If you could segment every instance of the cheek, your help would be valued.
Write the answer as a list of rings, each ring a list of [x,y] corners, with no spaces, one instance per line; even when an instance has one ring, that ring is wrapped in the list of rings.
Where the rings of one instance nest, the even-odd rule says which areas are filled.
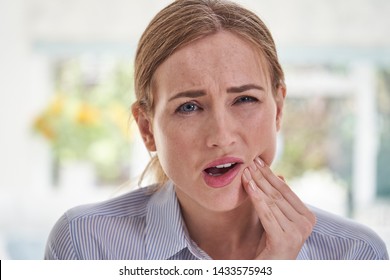
[[[274,158],[276,151],[276,147],[277,129],[276,124],[275,115],[272,111],[265,114],[261,114],[255,119],[251,123],[249,127],[247,127],[248,135],[248,140],[249,144],[252,148],[256,155],[260,155],[265,162],[269,165],[271,164]]]
[[[155,128],[155,139],[158,156],[162,167],[165,173],[172,179],[176,177],[175,172],[180,169],[182,174],[183,168],[187,165],[186,162],[191,160],[191,155],[194,154],[194,143],[192,134],[193,130],[192,130],[187,126],[183,126],[179,124],[172,125],[173,122],[160,122]]]

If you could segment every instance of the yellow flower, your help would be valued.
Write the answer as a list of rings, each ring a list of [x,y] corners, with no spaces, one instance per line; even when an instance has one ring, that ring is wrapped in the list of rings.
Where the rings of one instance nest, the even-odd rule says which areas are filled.
[[[88,104],[84,102],[79,107],[76,113],[75,119],[79,124],[88,125],[95,125],[99,123],[100,119],[100,114],[99,109],[95,107]]]
[[[46,138],[51,141],[55,139],[56,135],[55,136],[55,132],[53,129],[50,125],[48,121],[48,119],[46,115],[41,115],[35,120],[34,124],[34,128],[38,131]]]
[[[65,97],[61,94],[57,94],[54,99],[49,105],[47,111],[50,115],[58,116],[61,115],[64,109],[65,103]]]
[[[125,137],[128,137],[131,131],[130,132],[129,123],[129,113],[127,109],[122,105],[118,102],[113,102],[110,106],[108,112],[109,117],[113,123],[117,126]]]

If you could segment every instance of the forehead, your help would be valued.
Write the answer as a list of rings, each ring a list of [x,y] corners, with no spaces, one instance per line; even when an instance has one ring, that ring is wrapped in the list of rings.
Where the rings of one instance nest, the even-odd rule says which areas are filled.
[[[159,86],[180,87],[197,86],[196,83],[204,81],[205,78],[215,79],[228,83],[241,83],[243,79],[259,79],[264,81],[267,79],[268,73],[265,60],[260,49],[252,43],[233,33],[226,31],[220,31],[218,33],[199,39],[176,50],[173,54],[158,67],[153,77],[153,86]]]

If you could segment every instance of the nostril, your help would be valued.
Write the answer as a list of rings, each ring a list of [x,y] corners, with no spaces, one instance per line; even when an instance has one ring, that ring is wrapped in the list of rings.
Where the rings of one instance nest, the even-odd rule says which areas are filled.
[[[235,137],[232,132],[225,128],[226,129],[213,130],[213,131],[209,133],[208,140],[208,146],[211,147],[225,147],[229,146],[233,143],[235,142]]]

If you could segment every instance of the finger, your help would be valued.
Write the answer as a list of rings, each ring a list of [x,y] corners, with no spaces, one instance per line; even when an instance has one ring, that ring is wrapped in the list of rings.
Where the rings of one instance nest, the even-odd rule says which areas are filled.
[[[263,175],[259,169],[253,170],[255,169],[251,168],[251,176],[255,182],[263,192],[267,195],[267,199],[269,204],[276,204],[282,211],[290,220],[296,220],[300,219],[300,215],[293,207],[284,197],[282,193],[277,190]]]
[[[264,229],[264,231],[259,249],[260,249],[258,259],[284,259],[295,258],[307,237],[305,233],[300,230],[296,223],[291,222],[282,212],[278,206],[256,185],[248,169],[245,169],[242,178],[243,185],[251,200],[258,217]]]
[[[299,213],[303,210],[297,210],[292,203],[286,199],[282,193],[267,180],[262,171],[267,167],[259,163],[256,169],[250,167],[252,178],[264,193],[266,194],[268,203],[270,205],[275,204],[278,208],[274,207],[274,214],[280,225],[284,230],[298,230],[304,238],[308,237],[312,231],[313,227],[315,223],[315,216],[308,210],[303,214]],[[294,202],[296,206],[302,204],[305,209],[306,207],[300,199],[296,195],[298,202]],[[278,178],[272,173],[272,175],[276,177],[278,181],[273,181],[277,184],[286,184]],[[291,189],[287,185],[288,191],[292,193]],[[284,216],[281,215],[277,209],[279,209]],[[289,221],[293,223],[294,224],[290,224]],[[286,217],[288,221],[285,220]]]
[[[267,194],[278,203],[278,205],[282,207],[285,214],[289,215],[291,219],[296,220],[302,217],[295,215],[297,213],[306,217],[310,222],[313,226],[315,223],[315,216],[309,209],[301,200],[291,189],[284,180],[275,175],[272,171],[259,157],[255,159],[257,170],[258,172],[251,173],[255,179],[259,180],[260,186],[266,194]],[[292,208],[288,207],[290,204]],[[289,202],[286,204],[283,202]]]
[[[244,172],[244,179],[243,184],[252,202],[254,208],[263,226],[265,231],[269,233],[281,233],[289,227],[288,224],[290,222],[286,216],[282,212],[276,204],[257,186],[252,178],[250,173],[247,168]]]

